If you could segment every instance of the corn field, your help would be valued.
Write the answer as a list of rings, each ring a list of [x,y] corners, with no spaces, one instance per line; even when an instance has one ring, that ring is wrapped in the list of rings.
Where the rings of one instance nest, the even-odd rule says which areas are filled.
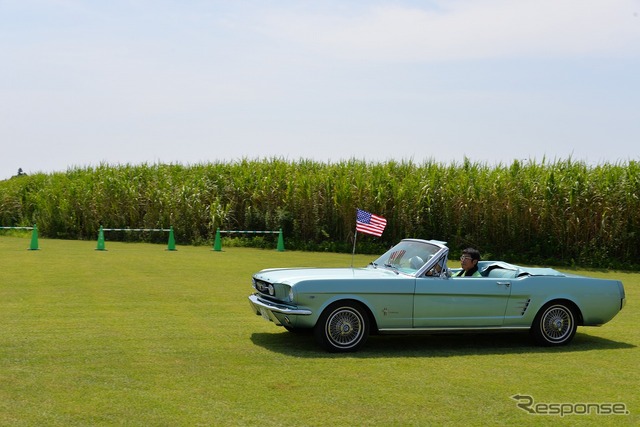
[[[419,164],[410,161],[373,163],[353,159],[330,164],[309,160],[290,161],[273,158],[183,166],[179,164],[102,165],[95,167],[73,168],[61,173],[20,176],[0,182],[0,226],[27,226],[37,223],[41,236],[70,239],[95,239],[100,226],[115,228],[174,228],[178,244],[211,244],[216,230],[283,230],[287,249],[350,251],[353,243],[356,207],[386,217],[389,222],[381,238],[358,234],[358,252],[377,252],[405,237],[429,238],[447,241],[454,252],[468,246],[478,247],[485,259],[502,259],[518,262],[607,267],[637,267],[640,256],[640,162],[591,165],[569,159],[550,162],[516,161],[509,165],[489,165],[464,159],[461,163],[443,164],[431,161]],[[158,236],[129,234],[114,236],[109,239],[158,240]],[[264,238],[246,239],[251,244],[265,244]]]

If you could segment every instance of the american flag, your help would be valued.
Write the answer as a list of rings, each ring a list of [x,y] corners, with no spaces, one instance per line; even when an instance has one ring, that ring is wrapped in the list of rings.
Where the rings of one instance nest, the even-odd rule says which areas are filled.
[[[400,251],[396,251],[392,252],[388,260],[389,264],[399,264],[400,261],[405,254],[407,250],[398,250]]]
[[[370,213],[359,209],[357,209],[356,226],[356,231],[357,231],[373,235],[379,237],[381,236],[383,232],[387,222],[385,218]]]

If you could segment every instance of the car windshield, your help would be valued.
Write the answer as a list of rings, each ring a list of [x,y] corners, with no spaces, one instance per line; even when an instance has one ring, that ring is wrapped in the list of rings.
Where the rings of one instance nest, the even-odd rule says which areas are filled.
[[[440,250],[440,247],[426,242],[412,241],[402,241],[370,264],[374,268],[387,268],[395,270],[401,273],[410,274],[414,274],[418,270]]]

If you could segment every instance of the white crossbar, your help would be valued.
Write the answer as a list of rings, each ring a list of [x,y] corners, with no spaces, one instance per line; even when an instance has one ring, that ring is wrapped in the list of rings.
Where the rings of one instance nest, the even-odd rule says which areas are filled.
[[[121,229],[115,228],[103,228],[103,231],[134,231],[138,232],[151,231],[170,231],[170,229],[163,229],[165,228],[157,229],[137,229],[123,228],[125,229],[119,228]]]
[[[33,230],[33,227],[6,227],[2,226],[4,227],[0,227],[0,229],[18,229]]]
[[[277,234],[281,232],[279,231],[259,231],[239,230],[219,230],[221,234],[222,233],[226,233],[247,234]]]

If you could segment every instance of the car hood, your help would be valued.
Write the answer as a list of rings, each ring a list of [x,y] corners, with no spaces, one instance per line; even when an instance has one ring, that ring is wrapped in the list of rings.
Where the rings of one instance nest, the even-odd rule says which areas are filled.
[[[339,280],[370,279],[383,278],[387,279],[399,277],[409,277],[406,275],[400,274],[390,269],[384,268],[283,268],[281,269],[266,269],[259,272],[254,275],[255,279],[271,283],[278,283],[290,285],[305,281],[314,280],[322,281],[327,280],[335,281]]]

